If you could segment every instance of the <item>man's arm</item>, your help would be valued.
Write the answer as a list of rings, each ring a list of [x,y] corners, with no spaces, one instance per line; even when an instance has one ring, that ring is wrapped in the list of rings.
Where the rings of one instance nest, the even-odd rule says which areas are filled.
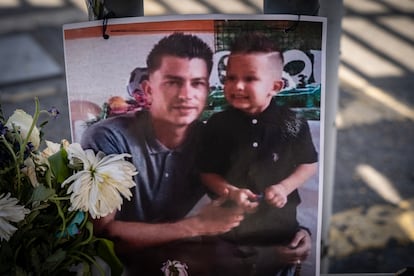
[[[129,222],[115,220],[115,212],[103,218],[94,221],[94,229],[97,235],[111,239],[115,244],[117,252],[122,253],[126,253],[149,247],[161,245],[170,242],[183,239],[207,235],[216,235],[224,233],[239,225],[240,221],[244,219],[241,208],[223,208],[219,206],[223,201],[213,201],[202,209],[197,215],[174,222],[168,223],[159,223]]]

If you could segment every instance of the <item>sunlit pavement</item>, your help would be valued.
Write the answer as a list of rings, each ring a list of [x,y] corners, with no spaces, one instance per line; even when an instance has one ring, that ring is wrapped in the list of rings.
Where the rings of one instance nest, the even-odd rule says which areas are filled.
[[[383,248],[388,242],[393,241],[402,245],[414,242],[413,230],[413,221],[414,211],[412,207],[414,203],[414,198],[405,201],[405,206],[395,206],[387,204],[378,204],[367,207],[369,208],[359,207],[352,208],[335,214],[332,219],[332,224],[331,237],[334,242],[328,251],[331,256],[344,257],[356,252],[374,248]]]
[[[347,0],[343,2],[346,9],[342,24],[343,32],[341,39],[341,64],[339,71],[341,90],[337,123],[338,130],[336,178],[333,199],[333,215],[331,219],[329,256],[331,256],[331,272],[395,272],[402,267],[414,264],[414,173],[412,169],[414,158],[414,108],[413,79],[414,59],[414,40],[413,1],[369,1]]]
[[[414,175],[413,169],[414,159],[414,94],[411,90],[414,86],[414,21],[414,0],[344,0],[345,11],[341,41],[341,65],[339,69],[340,89],[339,106],[336,120],[337,130],[337,153],[329,247],[330,273],[371,272],[394,272],[408,265],[414,266]],[[43,107],[57,106],[61,113],[60,119],[49,123],[46,138],[54,140],[70,136],[67,105],[61,25],[66,23],[84,21],[88,19],[84,0],[1,0],[0,5],[0,48],[14,39],[24,39],[20,46],[1,56],[10,60],[2,70],[0,81],[0,100],[7,115],[17,107],[33,111],[33,97],[38,96]],[[188,13],[260,13],[262,9],[262,0],[211,0],[207,1],[181,0],[145,0],[145,15]],[[22,62],[15,65],[13,55],[18,56]]]

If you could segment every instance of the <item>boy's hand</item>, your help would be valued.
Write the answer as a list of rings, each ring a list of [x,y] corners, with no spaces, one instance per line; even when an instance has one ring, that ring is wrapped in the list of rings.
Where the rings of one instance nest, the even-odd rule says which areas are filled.
[[[283,184],[276,184],[268,187],[265,191],[265,198],[268,203],[269,204],[278,208],[281,208],[285,206],[287,202],[288,191],[287,190]]]
[[[244,189],[234,188],[228,190],[228,198],[236,202],[239,207],[243,208],[246,212],[250,213],[254,212],[259,204],[260,203],[256,201],[258,196],[248,189]]]

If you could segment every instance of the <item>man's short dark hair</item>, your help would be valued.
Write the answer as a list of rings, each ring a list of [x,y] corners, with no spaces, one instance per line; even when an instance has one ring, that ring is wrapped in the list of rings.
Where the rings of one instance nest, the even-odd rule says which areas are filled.
[[[203,59],[206,63],[209,74],[212,68],[213,62],[213,53],[209,46],[202,40],[198,37],[194,35],[181,33],[174,33],[170,35],[161,39],[153,48],[149,54],[147,58],[147,63],[148,73],[150,74],[160,68],[161,64],[162,58],[167,55],[190,59],[197,58]]]

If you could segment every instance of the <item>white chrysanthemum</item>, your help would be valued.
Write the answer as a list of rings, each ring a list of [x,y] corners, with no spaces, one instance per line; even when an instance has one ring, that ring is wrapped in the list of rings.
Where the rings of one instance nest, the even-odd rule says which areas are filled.
[[[20,109],[18,109],[14,111],[14,113],[9,118],[6,125],[7,127],[12,128],[12,124],[19,128],[20,132],[20,134],[24,140],[27,136],[31,126],[32,126],[33,122],[33,117],[24,111]],[[40,141],[40,133],[39,129],[35,126],[32,131],[28,141],[31,142],[35,150],[39,149]]]
[[[121,195],[129,200],[132,196],[130,189],[136,185],[132,177],[137,174],[136,168],[129,162],[123,159],[131,156],[128,154],[114,154],[105,156],[101,151],[96,156],[92,150],[83,150],[79,143],[73,143],[67,149],[69,162],[73,165],[78,166],[82,164],[83,169],[70,177],[63,182],[62,186],[71,183],[67,193],[71,193],[71,210],[89,211],[92,218],[98,218],[106,216],[116,209],[120,209],[123,200]]]
[[[7,242],[16,230],[18,229],[9,222],[19,222],[24,219],[26,214],[30,213],[29,209],[24,208],[24,206],[18,205],[18,200],[15,198],[10,198],[10,193],[0,195],[0,241],[5,239]]]

